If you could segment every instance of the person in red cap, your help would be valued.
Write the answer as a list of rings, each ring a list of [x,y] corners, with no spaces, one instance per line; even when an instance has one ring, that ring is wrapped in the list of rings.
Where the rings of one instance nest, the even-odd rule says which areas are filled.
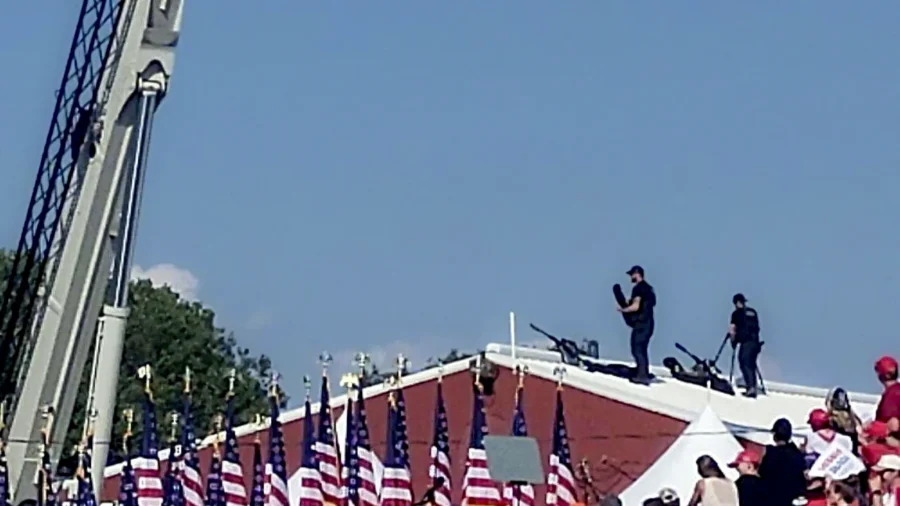
[[[742,506],[762,506],[767,504],[765,491],[763,483],[758,473],[758,468],[762,457],[756,452],[752,450],[742,450],[728,466],[737,469],[740,475],[735,483],[738,490],[739,504]]]
[[[900,383],[898,383],[898,362],[892,357],[888,356],[884,356],[877,361],[874,368],[879,380],[885,388],[877,407],[875,419],[888,424],[888,428],[891,433],[895,433],[900,431]]]
[[[813,409],[808,416],[808,423],[812,431],[806,442],[806,452],[808,456],[807,462],[814,462],[818,455],[824,453],[831,444],[835,442],[849,451],[853,451],[853,442],[851,438],[843,434],[837,433],[832,426],[830,416],[826,410],[822,409]]]
[[[863,430],[862,437],[863,444],[860,449],[860,456],[867,467],[872,467],[885,455],[898,453],[898,450],[887,444],[887,440],[889,436],[889,430],[887,424],[876,420],[866,425]]]

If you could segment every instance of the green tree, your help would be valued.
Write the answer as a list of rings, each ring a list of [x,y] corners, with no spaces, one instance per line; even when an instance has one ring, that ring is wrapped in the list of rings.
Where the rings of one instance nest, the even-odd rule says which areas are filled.
[[[235,370],[234,403],[237,423],[252,421],[257,413],[264,415],[268,412],[266,389],[272,370],[271,360],[265,355],[254,357],[247,348],[239,347],[234,334],[215,326],[215,313],[198,302],[184,300],[168,287],[154,287],[148,279],[132,282],[130,294],[131,311],[128,322],[118,384],[116,422],[113,439],[117,448],[125,429],[123,409],[133,408],[139,421],[141,403],[144,397],[144,383],[137,378],[137,370],[146,363],[152,366],[152,388],[162,431],[168,432],[165,415],[182,410],[185,369],[191,368],[192,405],[198,436],[212,432],[214,419],[224,411],[230,372]],[[90,371],[86,370],[80,387],[68,438],[70,448],[81,438],[85,418]],[[140,435],[140,424],[136,423],[134,429],[136,439]],[[281,394],[281,406],[286,406],[287,397]]]
[[[160,424],[160,437],[168,433],[166,414],[182,410],[183,380],[186,367],[192,370],[192,401],[198,437],[211,432],[216,415],[224,411],[230,370],[236,371],[234,406],[238,423],[251,422],[257,414],[268,414],[266,389],[272,370],[271,360],[265,355],[253,356],[249,349],[239,346],[233,333],[215,325],[215,312],[198,302],[183,300],[168,287],[153,287],[149,280],[141,280],[131,284],[130,300],[131,310],[127,327],[118,383],[116,423],[113,436],[113,448],[118,449],[125,429],[122,411],[132,407],[136,412],[135,438],[140,437],[140,409],[143,396],[143,384],[137,377],[137,368],[150,363],[153,373],[152,385]],[[76,404],[65,447],[73,448],[81,438],[85,422],[88,388],[91,375],[89,362],[77,392]],[[0,294],[9,271],[14,252],[0,249]],[[281,406],[286,406],[287,396],[281,395]]]

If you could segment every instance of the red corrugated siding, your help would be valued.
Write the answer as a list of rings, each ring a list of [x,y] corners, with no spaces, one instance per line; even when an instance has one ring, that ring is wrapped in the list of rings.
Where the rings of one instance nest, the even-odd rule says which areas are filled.
[[[598,490],[620,492],[658,458],[686,426],[684,422],[569,387],[563,394],[574,462],[587,458]],[[414,488],[418,497],[429,485],[428,470],[435,398],[435,382],[428,382],[408,387],[405,391],[409,412],[409,430]],[[466,371],[444,378],[445,397],[449,416],[453,469],[454,503],[460,500],[460,485],[468,442],[472,404],[472,378]],[[529,431],[539,442],[545,467],[550,449],[553,412],[556,384],[531,376],[526,381],[525,408]],[[514,393],[517,380],[512,371],[500,367],[494,395],[486,399],[489,430],[496,434],[508,434],[511,429]],[[386,397],[367,399],[368,419],[375,449],[382,455],[386,428]],[[284,425],[288,462],[296,466],[299,460],[302,419]],[[242,460],[248,473],[252,457],[254,435],[240,438]],[[118,478],[110,478],[104,485],[104,497],[110,500],[117,496]],[[211,449],[201,450],[200,456],[203,469],[208,467]],[[539,505],[543,505],[544,493],[543,486],[535,489]],[[259,435],[263,445],[267,444],[267,430]],[[333,416],[337,419],[342,410],[337,408]]]

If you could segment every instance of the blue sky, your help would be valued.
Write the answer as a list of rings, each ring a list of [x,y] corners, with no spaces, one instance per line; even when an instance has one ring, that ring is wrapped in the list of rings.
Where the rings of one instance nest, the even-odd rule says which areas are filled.
[[[472,349],[507,337],[507,311],[517,311],[523,341],[529,320],[564,335],[599,338],[605,356],[627,357],[627,332],[612,306],[610,288],[632,263],[642,264],[659,294],[658,323],[651,354],[657,363],[680,342],[703,354],[713,354],[726,327],[732,293],[742,290],[761,313],[766,345],[763,362],[770,376],[793,382],[876,391],[871,364],[881,353],[898,352],[900,248],[894,202],[900,183],[900,68],[896,64],[900,7],[894,2],[867,2],[865,10],[827,1],[729,3],[635,2],[317,2],[188,1],[172,92],[157,115],[136,263],[155,274],[196,282],[192,289],[253,351],[270,354],[296,391],[304,372],[316,372],[315,355],[327,348],[349,369],[346,357],[360,348],[387,356],[403,350],[418,362],[453,347]],[[34,0],[9,4],[0,18],[0,58],[7,71],[0,83],[0,167],[0,244],[15,245],[78,7]]]

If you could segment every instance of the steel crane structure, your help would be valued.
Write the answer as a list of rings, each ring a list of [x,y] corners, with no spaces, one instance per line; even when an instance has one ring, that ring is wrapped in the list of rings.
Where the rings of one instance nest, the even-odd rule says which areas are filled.
[[[93,477],[96,488],[101,486],[109,445],[128,306],[128,286],[154,114],[169,90],[183,12],[183,0],[83,0],[21,235],[0,303],[0,398],[10,404],[8,458],[11,483],[17,503],[36,496],[34,481],[40,460],[42,415],[49,408],[54,416],[50,451],[56,465],[71,418],[76,392],[90,354],[94,349],[89,407],[96,415]]]

